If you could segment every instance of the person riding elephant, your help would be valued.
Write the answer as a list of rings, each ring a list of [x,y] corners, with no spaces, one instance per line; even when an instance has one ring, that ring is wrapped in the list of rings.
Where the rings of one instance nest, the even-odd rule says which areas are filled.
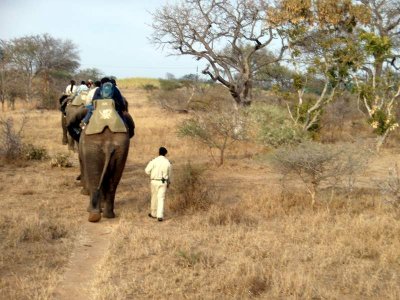
[[[73,150],[75,149],[75,142],[71,135],[69,134],[67,126],[66,115],[66,110],[68,103],[72,100],[75,95],[77,89],[76,84],[74,80],[71,80],[69,85],[66,88],[59,100],[61,115],[61,125],[63,134],[62,137],[62,144],[64,145],[68,144],[68,149]]]
[[[89,205],[88,209],[90,222],[96,222],[100,220],[102,216],[108,218],[115,218],[114,203],[116,191],[124,169],[129,149],[129,131],[121,117],[116,109],[116,105],[114,100],[109,98],[94,100],[94,108],[93,115],[90,122],[82,131],[79,141],[79,155],[81,164],[82,180],[83,187],[89,191],[90,197]],[[103,202],[105,207],[102,209]]]
[[[132,138],[134,134],[135,125],[131,115],[129,114],[128,109],[128,103],[119,90],[116,85],[115,79],[110,79],[107,77],[101,78],[101,86],[98,88],[96,90],[93,97],[93,101],[102,99],[106,98],[110,98],[114,100],[115,108],[118,113],[126,125],[129,131],[129,137]],[[89,122],[91,116],[94,108],[93,104],[91,102],[85,106],[88,111],[86,115],[82,120],[80,126],[83,130]]]

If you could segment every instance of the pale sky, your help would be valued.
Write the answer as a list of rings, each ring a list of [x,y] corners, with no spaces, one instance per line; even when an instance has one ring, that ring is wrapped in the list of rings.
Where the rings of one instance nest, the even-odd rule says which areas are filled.
[[[58,0],[0,0],[0,39],[7,40],[24,36],[48,33],[55,38],[68,39],[72,40],[79,50],[81,68],[97,68],[107,75],[113,75],[118,78],[135,77],[142,77],[165,78],[166,73],[173,73],[177,78],[187,74],[200,72],[204,65],[191,57],[167,56],[171,53],[169,49],[155,49],[148,39],[152,31],[150,26],[152,19],[150,14],[167,2],[162,0],[94,0],[81,1],[73,0],[66,1]]]

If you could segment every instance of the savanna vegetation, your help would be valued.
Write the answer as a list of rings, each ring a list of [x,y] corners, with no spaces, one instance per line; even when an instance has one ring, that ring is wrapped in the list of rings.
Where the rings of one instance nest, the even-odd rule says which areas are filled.
[[[314,299],[400,299],[400,222],[399,135],[398,130],[400,82],[398,72],[400,9],[397,2],[389,0],[297,1],[211,1],[187,0],[165,5],[153,13],[154,43],[169,47],[179,55],[191,55],[209,62],[201,77],[197,74],[161,79],[133,78],[118,80],[118,84],[129,104],[136,126],[125,171],[116,196],[116,226],[110,239],[110,246],[99,258],[92,278],[84,291],[94,299],[250,299]],[[59,111],[38,109],[43,100],[38,93],[28,102],[25,96],[17,95],[14,107],[4,108],[0,121],[1,180],[0,197],[4,209],[0,213],[0,289],[5,298],[26,299],[51,299],[74,248],[79,243],[86,216],[87,197],[80,194],[75,178],[79,172],[78,157],[60,144]],[[147,162],[156,155],[160,144],[168,148],[174,174],[167,197],[165,222],[158,223],[147,217],[149,202],[148,180],[143,171]],[[42,72],[32,82],[43,83]],[[279,47],[274,49],[272,40],[279,38]],[[17,70],[4,68],[4,75]]]

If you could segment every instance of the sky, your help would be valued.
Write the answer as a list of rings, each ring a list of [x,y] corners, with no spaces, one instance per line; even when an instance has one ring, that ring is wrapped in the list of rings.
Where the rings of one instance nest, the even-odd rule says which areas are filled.
[[[139,77],[165,78],[167,73],[171,73],[178,78],[186,74],[200,74],[204,64],[189,56],[170,56],[171,49],[158,49],[150,43],[152,17],[150,13],[168,2],[161,0],[88,0],[84,1],[70,0],[66,1],[58,0],[0,0],[0,39],[8,40],[25,36],[49,33],[52,37],[65,40],[69,39],[76,45],[80,56],[81,69],[92,68],[97,68],[105,75],[112,75],[118,78]]]

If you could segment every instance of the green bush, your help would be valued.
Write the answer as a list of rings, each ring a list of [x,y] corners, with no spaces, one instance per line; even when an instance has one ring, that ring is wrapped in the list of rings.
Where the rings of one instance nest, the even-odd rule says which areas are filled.
[[[296,127],[293,122],[289,119],[288,114],[284,109],[277,106],[261,104],[254,104],[247,111],[252,122],[256,127],[256,138],[263,144],[275,148],[285,145],[292,145],[300,143],[308,138],[307,134],[299,128]]]
[[[51,166],[54,167],[60,167],[67,168],[72,167],[72,163],[69,160],[69,155],[67,154],[62,154],[58,153],[52,158],[51,162]]]
[[[165,91],[170,91],[175,90],[181,87],[182,87],[182,85],[178,80],[170,79],[172,80],[160,79],[160,88]]]
[[[152,84],[147,83],[149,84],[145,84],[141,87],[147,92],[153,92],[151,91],[155,90],[159,88]]]
[[[49,156],[46,149],[42,147],[38,147],[31,144],[25,144],[23,148],[23,155],[25,159],[30,160],[45,160],[49,158]]]
[[[182,122],[178,127],[178,131],[177,133],[179,137],[184,137],[193,139],[205,145],[210,149],[210,153],[215,162],[221,166],[224,162],[224,155],[227,148],[235,142],[247,139],[247,124],[245,118],[239,113],[235,111],[221,110],[195,114],[193,117]],[[220,152],[218,162],[212,153],[213,148]]]

